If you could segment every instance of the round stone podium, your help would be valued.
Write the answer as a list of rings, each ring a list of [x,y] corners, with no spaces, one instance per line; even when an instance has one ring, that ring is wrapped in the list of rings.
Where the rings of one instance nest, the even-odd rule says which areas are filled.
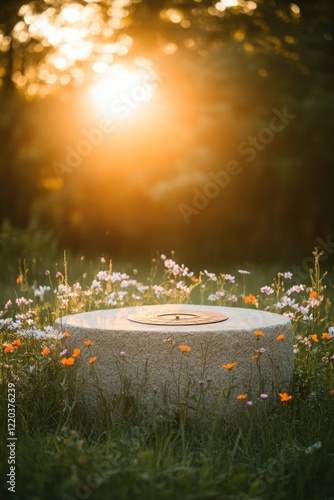
[[[170,415],[183,409],[189,413],[201,412],[207,416],[216,413],[230,415],[249,401],[260,401],[260,394],[268,394],[267,403],[277,401],[278,393],[287,390],[293,371],[293,334],[290,320],[281,315],[253,309],[179,304],[134,307],[95,311],[66,316],[57,320],[54,327],[59,331],[71,334],[65,340],[69,356],[75,347],[82,351],[71,370],[82,363],[82,393],[89,413],[96,411],[99,398],[103,397],[105,405],[110,405],[111,410],[117,406],[119,400],[123,398],[138,408],[145,408],[149,415]],[[237,398],[239,394],[246,395],[243,400]],[[214,322],[201,323],[211,318]],[[96,358],[92,364],[88,361]]]

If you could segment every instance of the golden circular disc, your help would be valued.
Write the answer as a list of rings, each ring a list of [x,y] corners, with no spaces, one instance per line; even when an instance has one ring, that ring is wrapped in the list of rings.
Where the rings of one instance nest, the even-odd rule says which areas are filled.
[[[128,317],[129,320],[139,323],[155,325],[170,326],[180,326],[195,325],[215,323],[224,321],[229,318],[224,314],[207,311],[198,311],[180,310],[174,311],[172,310],[167,312],[158,310],[153,312],[142,312],[130,314]]]

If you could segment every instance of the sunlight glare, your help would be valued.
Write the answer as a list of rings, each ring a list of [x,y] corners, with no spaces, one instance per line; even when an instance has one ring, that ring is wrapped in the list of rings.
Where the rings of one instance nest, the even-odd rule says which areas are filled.
[[[144,69],[130,69],[121,64],[113,64],[110,69],[109,72],[90,87],[89,94],[91,96],[93,103],[101,113],[110,116],[125,118],[137,108],[139,104],[152,98],[153,94],[153,86],[147,82],[147,75]],[[100,63],[95,63],[95,66]]]

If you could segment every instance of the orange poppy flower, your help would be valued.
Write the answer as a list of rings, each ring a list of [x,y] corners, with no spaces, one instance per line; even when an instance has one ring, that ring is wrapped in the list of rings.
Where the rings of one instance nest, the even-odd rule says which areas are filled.
[[[20,340],[18,339],[17,339],[13,341],[13,345],[16,346],[21,346],[22,344]]]
[[[313,299],[317,298],[317,292],[313,291],[312,291],[309,296],[310,299]]]
[[[222,367],[228,370],[231,370],[235,365],[236,367],[237,362],[232,362],[234,363],[228,363],[224,365],[222,365]]]
[[[84,341],[84,344],[87,346],[91,346],[92,344],[92,342],[90,341]]]
[[[20,276],[16,279],[16,283],[19,284],[22,282],[22,277]]]
[[[7,344],[4,348],[4,352],[6,353],[13,352],[14,350],[14,346],[11,344]]]
[[[50,352],[51,352],[49,348],[44,348],[41,353],[41,355],[45,356],[50,354]]]
[[[181,351],[182,352],[190,352],[191,350],[191,348],[189,346],[185,345],[180,345],[179,348]]]
[[[70,333],[66,332],[63,333],[64,337],[68,338],[72,335]]]
[[[97,358],[95,355],[94,357],[90,358],[88,362],[90,364],[96,363],[94,362],[98,359]]]
[[[237,399],[242,400],[246,399],[248,395],[247,393],[245,394],[239,394],[237,397]]]
[[[248,296],[244,298],[244,302],[245,304],[252,303],[250,304],[256,303],[257,299],[256,298],[253,294],[249,294]]]
[[[257,330],[255,331],[254,332],[254,333],[256,337],[260,337],[264,336],[264,333],[262,331],[258,330]]]
[[[292,395],[287,394],[289,393],[283,392],[285,393],[279,393],[281,403],[282,402],[286,402],[292,399]]]
[[[285,334],[281,334],[275,339],[279,341],[284,341],[285,339]]]
[[[259,357],[259,355],[254,355],[250,358],[253,360],[257,360]]]
[[[63,358],[62,360],[62,364],[65,365],[72,366],[74,363],[75,359],[72,357],[68,357],[70,358]]]
[[[311,334],[311,339],[315,342],[319,342],[318,339],[317,334],[313,334],[312,336]]]
[[[80,355],[81,351],[80,349],[76,348],[73,350],[72,358],[73,356],[74,358]]]
[[[322,333],[322,339],[326,340],[330,340],[331,338],[330,334],[328,333]]]

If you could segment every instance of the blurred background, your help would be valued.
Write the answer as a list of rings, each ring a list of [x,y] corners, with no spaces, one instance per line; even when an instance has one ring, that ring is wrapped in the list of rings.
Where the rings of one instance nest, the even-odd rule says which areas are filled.
[[[334,5],[330,0],[290,2],[275,0],[222,0],[215,2],[204,0],[89,0],[68,2],[63,0],[2,0],[0,8],[0,210],[1,274],[7,273],[22,258],[52,256],[66,249],[74,255],[107,255],[119,261],[139,262],[156,253],[175,251],[179,261],[204,268],[220,266],[224,263],[299,265],[311,253],[319,238],[334,240],[333,180],[333,116],[334,112],[332,48]],[[212,178],[227,171],[232,161],[238,166],[225,184],[212,184]]]

